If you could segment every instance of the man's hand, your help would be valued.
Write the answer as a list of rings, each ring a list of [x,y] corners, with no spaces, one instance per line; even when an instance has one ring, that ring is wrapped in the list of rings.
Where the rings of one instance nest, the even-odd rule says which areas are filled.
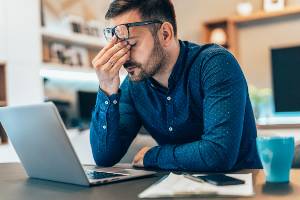
[[[145,154],[152,148],[148,147],[143,147],[135,156],[132,164],[134,165],[132,166],[139,167],[144,167],[143,161]]]
[[[112,41],[99,52],[97,56],[93,59],[92,63],[97,75],[101,89],[108,95],[117,94],[120,84],[119,72],[121,68],[126,62],[130,57],[130,46],[127,41],[118,42],[115,36]]]

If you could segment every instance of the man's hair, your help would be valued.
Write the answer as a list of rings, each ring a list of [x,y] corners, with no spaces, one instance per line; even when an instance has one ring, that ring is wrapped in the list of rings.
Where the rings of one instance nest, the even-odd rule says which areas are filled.
[[[105,16],[105,19],[109,20],[131,10],[136,10],[140,13],[142,20],[160,20],[163,22],[168,22],[172,24],[174,32],[174,35],[177,36],[177,29],[176,16],[173,4],[170,0],[113,0],[109,7],[109,8]]]

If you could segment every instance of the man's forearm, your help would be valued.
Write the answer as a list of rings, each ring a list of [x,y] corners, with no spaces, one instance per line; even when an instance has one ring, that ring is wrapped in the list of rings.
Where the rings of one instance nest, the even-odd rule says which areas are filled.
[[[195,142],[179,145],[166,145],[158,146],[154,147],[147,152],[144,158],[144,166],[150,168],[157,168],[167,170],[173,170],[196,171],[222,171],[231,170],[235,163],[238,155],[239,141],[233,142],[229,149],[224,148],[224,145],[216,143],[209,141],[205,141],[201,140]]]
[[[96,106],[94,111],[92,115],[92,118],[90,130],[90,140],[93,154],[95,161],[97,165],[106,166],[111,166],[120,160],[120,158],[122,155],[122,148],[120,144],[120,140],[118,137],[118,129],[110,127],[118,127],[119,121],[119,95],[115,95],[108,97],[101,91],[98,94]]]
[[[119,162],[126,152],[132,141],[136,137],[137,133],[141,126],[141,122],[137,116],[135,110],[132,105],[128,94],[126,85],[127,83],[126,81],[124,86],[123,84],[123,92],[121,96],[121,89],[118,94],[112,95],[108,97],[105,93],[100,90],[98,94],[95,109],[92,115],[92,120],[90,130],[90,140],[94,159],[97,165],[102,166],[111,166]]]

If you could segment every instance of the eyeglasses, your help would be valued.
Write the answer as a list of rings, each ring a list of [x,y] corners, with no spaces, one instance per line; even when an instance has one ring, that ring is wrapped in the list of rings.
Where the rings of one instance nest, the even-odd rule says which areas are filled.
[[[157,23],[162,24],[163,22],[159,20],[150,20],[152,21],[147,21],[131,23],[124,24],[118,25],[112,28],[105,28],[104,31],[104,35],[107,41],[111,41],[114,36],[115,36],[120,40],[125,40],[129,39],[130,35],[129,29],[130,27],[139,26],[143,26],[147,25],[156,24]]]

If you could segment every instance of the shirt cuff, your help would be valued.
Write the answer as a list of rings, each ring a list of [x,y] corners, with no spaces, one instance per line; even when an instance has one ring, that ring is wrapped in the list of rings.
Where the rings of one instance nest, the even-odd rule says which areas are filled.
[[[110,108],[109,107],[118,105],[119,103],[120,98],[121,90],[116,94],[113,94],[109,96],[104,93],[100,88],[97,95],[96,106],[96,110],[99,110],[103,112],[108,112],[106,111]]]
[[[160,147],[158,146],[156,146],[152,148],[148,151],[146,153],[143,160],[143,164],[145,168],[156,168],[158,167],[157,162],[158,155],[160,150]]]

